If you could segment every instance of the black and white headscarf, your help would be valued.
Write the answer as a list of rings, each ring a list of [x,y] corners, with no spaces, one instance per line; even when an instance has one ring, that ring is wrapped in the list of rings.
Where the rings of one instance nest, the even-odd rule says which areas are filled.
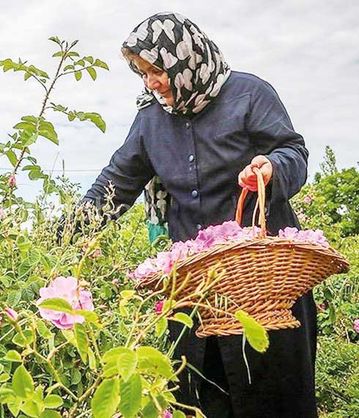
[[[230,70],[221,52],[213,41],[193,23],[185,17],[177,13],[169,12],[155,14],[144,21],[137,26],[123,44],[123,48],[126,48],[148,62],[164,70],[168,74],[170,85],[174,99],[174,106],[168,106],[160,95],[146,88],[141,95],[137,97],[137,106],[139,110],[148,106],[156,100],[160,103],[164,110],[170,113],[184,115],[190,118],[202,111],[219,93],[230,74]],[[154,177],[145,188],[145,205],[148,221],[150,241],[167,232],[167,206],[170,198],[159,178]],[[132,62],[128,60],[131,69],[137,74],[141,75]]]
[[[222,86],[230,74],[230,70],[221,52],[213,41],[193,23],[188,19],[177,13],[168,12],[155,14],[138,25],[123,44],[123,47],[128,49],[145,60],[167,72],[174,99],[174,108],[166,105],[161,97],[147,89],[138,99],[138,106],[141,108],[145,107],[155,99],[159,101],[166,111],[183,114],[189,117],[198,113],[206,107],[219,93]],[[131,68],[136,72],[136,68],[130,63]]]

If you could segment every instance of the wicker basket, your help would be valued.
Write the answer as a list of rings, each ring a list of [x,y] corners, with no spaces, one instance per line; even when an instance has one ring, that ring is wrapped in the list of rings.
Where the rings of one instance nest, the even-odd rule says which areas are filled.
[[[242,333],[241,324],[232,317],[238,309],[242,309],[259,321],[268,330],[299,327],[301,323],[292,315],[291,308],[297,299],[329,276],[347,271],[349,266],[346,260],[332,248],[325,248],[319,245],[275,237],[266,236],[265,217],[264,213],[265,197],[264,183],[259,170],[255,169],[258,182],[258,200],[253,216],[253,225],[256,213],[259,209],[260,236],[250,241],[228,243],[216,245],[207,251],[196,254],[180,262],[177,267],[177,282],[179,283],[190,273],[189,279],[181,297],[194,293],[200,282],[206,279],[209,268],[226,271],[221,281],[214,285],[204,304],[200,305],[199,312],[201,320],[195,335],[202,337],[213,335],[229,335]],[[236,220],[241,223],[243,206],[247,191],[243,189],[237,207]],[[143,281],[142,285],[154,287],[159,284],[159,275]]]

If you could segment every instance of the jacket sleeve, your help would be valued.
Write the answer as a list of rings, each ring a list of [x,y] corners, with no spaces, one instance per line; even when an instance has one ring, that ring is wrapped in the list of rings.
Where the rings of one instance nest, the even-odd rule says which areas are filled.
[[[123,145],[112,155],[109,165],[104,168],[84,197],[83,202],[92,202],[98,209],[102,208],[106,201],[106,197],[111,187],[114,191],[112,203],[117,210],[114,218],[118,218],[123,213],[133,204],[142,191],[144,187],[155,174],[144,147],[143,140],[141,133],[141,118],[139,113],[138,113],[126,139]]]
[[[260,154],[264,155],[271,161],[273,168],[273,176],[271,182],[271,191],[270,200],[272,204],[287,201],[298,192],[305,182],[307,177],[307,165],[308,153],[302,136],[295,132],[288,114],[278,95],[271,85],[261,80],[256,86],[251,96],[251,110],[248,119],[247,129],[256,149],[256,155]]]

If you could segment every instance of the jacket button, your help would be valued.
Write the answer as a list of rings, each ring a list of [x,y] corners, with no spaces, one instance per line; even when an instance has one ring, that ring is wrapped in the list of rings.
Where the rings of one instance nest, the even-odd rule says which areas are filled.
[[[198,230],[202,229],[202,225],[201,224],[197,224],[196,226],[197,230]]]
[[[193,190],[191,193],[191,194],[193,198],[197,198],[199,194],[197,190]]]
[[[192,154],[191,153],[188,157],[188,161],[191,162],[195,161],[194,160],[194,155]]]
[[[191,126],[191,123],[190,122],[186,122],[186,124],[185,125],[188,130]]]

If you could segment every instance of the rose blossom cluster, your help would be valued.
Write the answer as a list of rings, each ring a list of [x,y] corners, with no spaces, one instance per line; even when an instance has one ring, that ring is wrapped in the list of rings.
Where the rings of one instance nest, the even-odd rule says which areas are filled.
[[[169,251],[159,252],[156,258],[150,258],[141,263],[133,273],[131,273],[131,277],[135,279],[141,279],[158,272],[162,272],[166,274],[170,273],[175,263],[182,260],[192,255],[206,250],[217,244],[225,243],[229,241],[239,241],[250,240],[257,236],[260,230],[258,227],[247,227],[243,228],[235,221],[227,221],[222,224],[212,226],[200,231],[195,239],[182,242],[177,242],[172,245]]]
[[[129,275],[135,279],[142,279],[156,273],[163,272],[165,275],[170,273],[175,263],[184,259],[194,254],[207,250],[215,245],[232,241],[240,241],[251,240],[259,235],[260,228],[256,227],[247,227],[243,228],[235,221],[228,221],[218,225],[210,226],[205,229],[200,231],[195,239],[182,242],[177,242],[172,245],[169,251],[159,252],[155,258],[149,258],[139,265],[136,270]],[[327,248],[329,245],[321,230],[299,230],[295,228],[288,227],[279,231],[279,237],[293,240],[311,242]]]
[[[308,242],[322,246],[328,249],[329,244],[324,235],[322,231],[318,229],[314,231],[312,230],[299,230],[294,227],[287,227],[284,229],[279,231],[278,235],[280,238],[284,238],[292,240]]]
[[[73,277],[58,277],[52,281],[48,287],[44,287],[40,289],[40,297],[37,301],[38,305],[47,299],[56,298],[60,298],[66,300],[71,305],[74,310],[87,310],[91,311],[95,309],[93,304],[91,292],[84,290],[80,287],[77,279]],[[84,317],[80,315],[76,315],[39,307],[40,314],[43,318],[52,322],[57,328],[64,329],[71,329],[75,323],[84,323]]]

